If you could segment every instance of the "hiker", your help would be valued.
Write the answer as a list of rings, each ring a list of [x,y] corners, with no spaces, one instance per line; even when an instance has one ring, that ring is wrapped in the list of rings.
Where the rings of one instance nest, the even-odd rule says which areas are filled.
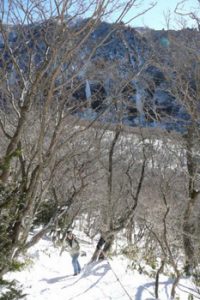
[[[64,238],[64,243],[62,248],[61,251],[61,255],[64,249],[65,249],[68,251],[72,258],[72,263],[74,271],[74,276],[78,275],[80,273],[81,269],[78,259],[80,252],[80,247],[79,243],[76,238],[74,234],[73,234],[71,230],[68,230],[66,236],[65,240]]]
[[[108,230],[106,225],[103,225],[100,231],[100,237],[97,244],[96,248],[92,256],[91,261],[92,262],[105,259],[106,258],[106,254],[109,250],[110,249],[114,239],[114,234],[109,230]]]

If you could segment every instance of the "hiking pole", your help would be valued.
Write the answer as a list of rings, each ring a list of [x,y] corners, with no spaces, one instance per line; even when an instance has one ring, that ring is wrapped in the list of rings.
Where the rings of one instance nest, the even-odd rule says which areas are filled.
[[[124,287],[116,273],[113,269],[107,257],[106,258],[106,259],[111,269],[117,280],[120,284],[122,288],[130,300],[133,300],[130,295],[127,291],[125,287]]]

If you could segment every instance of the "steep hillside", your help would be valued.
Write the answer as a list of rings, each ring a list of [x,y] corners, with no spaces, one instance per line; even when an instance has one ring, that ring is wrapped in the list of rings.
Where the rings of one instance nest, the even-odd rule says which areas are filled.
[[[193,52],[198,50],[199,44],[199,32],[194,30],[186,29],[179,31],[154,30],[128,27],[121,24],[116,26],[102,21],[93,31],[87,33],[88,37],[75,54],[69,64],[64,64],[63,71],[66,81],[65,86],[68,99],[70,89],[70,99],[66,106],[74,114],[86,119],[98,119],[104,122],[122,123],[130,126],[157,127],[184,132],[190,119],[190,114],[187,107],[182,102],[181,95],[177,91],[176,83],[179,75],[178,69],[174,65],[177,54],[187,64],[184,52],[184,47],[191,47]],[[10,48],[23,73],[29,73],[30,64],[33,64],[35,69],[40,68],[49,54],[52,44],[58,40],[57,33],[59,25],[56,19],[51,19],[46,22],[24,26],[4,26],[7,39],[0,32],[0,65],[1,71],[7,69],[9,74],[9,82],[15,86],[18,81],[18,75],[13,65]],[[78,44],[85,32],[80,34],[81,29],[92,20],[86,19],[72,24],[67,22],[64,30],[63,37],[68,43],[60,51],[56,60],[59,65],[64,50],[68,51],[69,44]],[[197,89],[195,81],[195,61],[190,61],[186,80],[193,94]],[[1,106],[8,109],[5,94],[1,88]],[[73,90],[70,78],[73,77]],[[79,33],[78,38],[76,38],[75,32]],[[61,79],[57,78],[58,85]]]

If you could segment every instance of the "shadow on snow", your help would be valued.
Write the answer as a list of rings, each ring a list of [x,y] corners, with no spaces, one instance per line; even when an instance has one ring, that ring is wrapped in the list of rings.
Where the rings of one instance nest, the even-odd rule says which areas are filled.
[[[100,281],[107,273],[111,269],[108,263],[107,262],[102,264],[103,263],[99,264],[99,262],[94,262],[96,263],[87,264],[83,270],[83,273],[80,278],[71,284],[66,286],[67,287],[63,287],[63,289],[73,285],[77,283],[79,280],[84,279],[89,279],[90,276],[95,276],[97,277],[96,281],[92,281],[92,284],[86,289],[82,292],[70,298],[69,300],[71,300],[75,299],[75,298],[85,294],[91,289],[99,283]]]

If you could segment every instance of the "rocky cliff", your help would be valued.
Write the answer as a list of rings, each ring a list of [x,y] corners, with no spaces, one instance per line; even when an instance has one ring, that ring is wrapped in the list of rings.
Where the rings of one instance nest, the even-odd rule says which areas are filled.
[[[182,56],[182,44],[191,46],[194,51],[198,51],[199,35],[198,31],[187,29],[179,31],[156,31],[149,29],[128,27],[121,24],[117,25],[101,22],[89,35],[88,39],[78,50],[75,57],[68,68],[67,63],[63,64],[66,81],[70,82],[66,90],[70,89],[72,83],[69,79],[76,72],[73,81],[73,89],[68,107],[72,113],[87,119],[93,119],[97,117],[101,122],[120,122],[129,126],[156,127],[184,132],[190,119],[190,115],[187,108],[182,102],[181,93],[177,92],[176,82],[179,74],[174,64],[176,60],[176,55]],[[43,63],[47,54],[48,43],[52,38],[55,42],[59,37],[56,36],[56,20],[48,20],[48,22],[23,26],[3,26],[6,33],[8,45],[6,45],[4,36],[0,32],[0,67],[2,75],[5,71],[9,74],[8,79],[11,84],[16,85],[18,76],[15,71],[9,47],[12,51],[23,74],[30,73],[30,63],[36,70]],[[190,90],[196,92],[197,88],[194,75],[192,71],[194,62],[188,62],[188,72],[185,79],[189,84]],[[77,32],[89,20],[82,20],[72,25],[65,37],[70,45],[70,32]],[[6,100],[1,91],[1,107],[5,107]],[[59,63],[59,56],[56,61]],[[61,58],[64,50],[62,49]]]

